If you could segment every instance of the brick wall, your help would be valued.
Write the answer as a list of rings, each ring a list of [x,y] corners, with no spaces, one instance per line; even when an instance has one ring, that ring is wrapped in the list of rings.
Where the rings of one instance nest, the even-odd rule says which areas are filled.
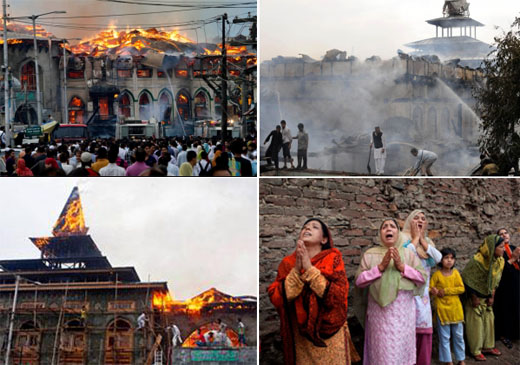
[[[450,246],[456,250],[458,260],[456,265],[460,270],[482,242],[485,236],[503,226],[511,230],[513,242],[520,240],[520,180],[510,179],[266,179],[260,179],[259,225],[260,230],[260,319],[261,363],[281,363],[281,347],[278,316],[266,293],[268,285],[274,281],[278,265],[282,258],[294,250],[296,236],[307,217],[321,217],[331,230],[336,247],[342,252],[350,285],[349,304],[353,302],[353,278],[363,252],[376,244],[377,229],[383,217],[393,217],[398,219],[402,226],[406,217],[413,210],[419,208],[426,210],[429,223],[429,235],[439,248]],[[352,304],[349,307],[349,318],[354,313]]]

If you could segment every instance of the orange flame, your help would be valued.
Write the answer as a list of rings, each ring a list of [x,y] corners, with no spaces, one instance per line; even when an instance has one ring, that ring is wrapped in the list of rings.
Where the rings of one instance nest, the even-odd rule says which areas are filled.
[[[104,56],[105,54],[132,55],[132,48],[138,52],[144,49],[150,49],[160,53],[165,53],[164,48],[177,51],[191,53],[197,53],[205,55],[222,55],[222,45],[220,44],[212,51],[206,48],[198,48],[194,41],[175,30],[171,31],[159,30],[155,28],[144,29],[140,28],[118,32],[112,27],[100,32],[96,35],[87,39],[82,40],[79,44],[70,46],[70,51],[75,54],[84,54],[96,57]],[[249,53],[246,46],[238,46],[240,47],[226,45],[227,54],[231,56],[244,55],[255,55]]]
[[[224,309],[226,304],[233,303],[233,309],[242,309],[246,308],[243,301],[240,299],[223,293],[214,288],[212,288],[192,298],[185,301],[179,301],[173,300],[169,293],[157,291],[152,294],[152,302],[153,308],[165,311],[177,310],[189,313],[195,315],[199,314],[204,307],[211,305],[213,310],[218,309]]]
[[[188,98],[183,94],[179,94],[178,96],[177,103],[180,104],[187,104],[188,102]]]
[[[45,246],[50,242],[51,238],[49,237],[44,237],[42,238],[35,238],[33,241],[34,244],[40,249]]]
[[[183,303],[185,307],[188,311],[195,312],[200,312],[202,308],[203,308],[209,304],[216,303],[238,303],[243,302],[239,299],[220,292],[214,288],[212,288],[188,300]]]
[[[8,39],[7,43],[9,44],[7,45],[12,45],[19,44],[23,43],[23,40],[17,39]],[[3,39],[1,39],[0,42],[0,44],[3,44]]]
[[[71,195],[62,213],[55,224],[53,228],[53,234],[56,236],[62,236],[82,234],[86,234],[88,229],[85,225],[84,216],[79,195]]]
[[[33,26],[31,25],[26,25],[18,23],[11,23],[7,25],[7,30],[10,32],[18,33],[28,35],[33,35]],[[34,28],[37,37],[53,37],[53,34],[46,31],[41,25],[37,24],[36,23],[35,30]],[[3,31],[3,25],[0,25],[0,31]]]
[[[152,304],[153,308],[162,310],[167,311],[169,311],[174,301],[171,296],[169,292],[161,292],[157,291],[153,293],[152,300]]]
[[[74,107],[82,107],[82,103],[81,99],[77,97],[73,97],[69,104],[69,106]]]

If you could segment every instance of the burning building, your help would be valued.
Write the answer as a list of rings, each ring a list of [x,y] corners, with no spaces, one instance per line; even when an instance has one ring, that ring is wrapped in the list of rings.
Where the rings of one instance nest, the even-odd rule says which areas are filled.
[[[182,355],[174,351],[168,326],[174,323],[178,326],[184,338],[189,338],[199,328],[206,332],[216,327],[216,319],[220,318],[229,324],[228,337],[233,343],[225,350],[234,356],[239,363],[256,363],[256,349],[252,347],[245,349],[236,349],[236,334],[234,330],[237,317],[241,317],[249,328],[247,338],[249,346],[256,346],[256,298],[235,298],[212,289],[186,302],[176,302],[172,300],[166,282],[142,282],[134,267],[114,267],[103,254],[88,232],[77,187],[72,192],[52,230],[52,237],[29,238],[41,253],[40,259],[0,260],[0,322],[4,324],[0,329],[0,341],[3,345],[1,357],[4,364],[89,364],[93,363],[118,364],[171,364],[175,355],[183,357],[182,363],[190,363],[190,355],[197,356],[197,351],[188,347],[193,343],[188,341]],[[143,322],[138,318],[144,314],[147,320]],[[9,362],[5,357],[9,353]]]
[[[91,135],[95,137],[115,137],[116,124],[130,119],[151,121],[162,124],[161,133],[166,136],[194,134],[196,126],[217,126],[223,111],[221,105],[222,45],[207,43],[196,43],[174,31],[170,32],[156,29],[130,29],[123,31],[108,29],[71,47],[65,40],[58,40],[40,27],[37,36],[40,88],[44,119],[50,113],[63,123],[87,124]],[[15,125],[37,124],[35,63],[31,58],[33,50],[32,29],[16,24],[8,24],[9,60],[12,76],[20,81],[20,87],[15,92],[13,111]],[[246,123],[245,113],[254,107],[256,86],[256,46],[250,41],[240,38],[234,40],[233,45],[226,45],[228,86],[228,113],[231,127],[235,122],[238,132],[245,133],[245,124],[241,132],[237,122]]]
[[[295,132],[297,123],[303,122],[309,135],[310,167],[325,170],[343,171],[355,174],[367,174],[367,158],[370,153],[370,133],[379,125],[386,137],[388,147],[385,174],[400,175],[413,165],[414,159],[410,152],[411,147],[433,151],[439,156],[436,166],[438,175],[468,175],[470,170],[479,163],[478,138],[480,121],[474,110],[475,101],[471,90],[479,87],[483,81],[482,71],[462,65],[458,60],[444,61],[436,55],[411,56],[399,50],[397,56],[389,60],[383,60],[375,56],[362,61],[353,56],[347,57],[346,52],[331,49],[320,62],[303,55],[301,58],[277,57],[260,65],[261,85],[261,135],[265,138],[281,119],[287,120],[289,128]],[[464,37],[466,44],[473,44]],[[478,46],[477,55],[482,49]]]

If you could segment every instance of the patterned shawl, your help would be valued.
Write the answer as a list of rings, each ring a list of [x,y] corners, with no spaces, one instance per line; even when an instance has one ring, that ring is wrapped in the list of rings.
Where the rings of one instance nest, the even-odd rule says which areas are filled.
[[[426,274],[419,260],[412,250],[406,249],[402,246],[403,235],[399,231],[399,236],[395,246],[398,248],[401,259],[403,263],[419,271],[423,276],[425,280],[425,284],[419,287],[412,281],[402,277],[401,272],[395,268],[393,259],[383,273],[382,276],[371,284],[368,291],[374,300],[382,307],[389,305],[397,298],[398,291],[403,290],[408,290],[413,291],[414,295],[420,295],[423,291],[426,281]],[[369,270],[381,263],[382,260],[388,250],[388,248],[382,244],[381,227],[379,230],[379,237],[380,247],[371,248],[364,253],[359,267],[356,274],[356,279],[364,271]]]
[[[291,327],[291,316],[295,315],[300,333],[312,342],[317,347],[327,347],[323,339],[329,338],[342,328],[347,318],[348,291],[349,287],[341,252],[334,247],[329,230],[329,241],[331,248],[322,251],[311,259],[312,265],[320,270],[321,274],[327,279],[328,285],[323,297],[319,298],[306,283],[301,293],[294,301],[288,303],[285,292],[285,279],[295,265],[296,261],[296,252],[284,258],[279,266],[276,280],[269,286],[268,291],[271,301],[277,310],[280,317],[285,364],[295,364],[295,356],[294,336]]]
[[[488,297],[492,295],[494,290],[499,284],[504,266],[505,262],[504,257],[495,257],[495,249],[503,240],[499,235],[488,235],[479,248],[477,253],[472,257],[465,267],[461,274],[465,285],[477,292],[483,297]]]

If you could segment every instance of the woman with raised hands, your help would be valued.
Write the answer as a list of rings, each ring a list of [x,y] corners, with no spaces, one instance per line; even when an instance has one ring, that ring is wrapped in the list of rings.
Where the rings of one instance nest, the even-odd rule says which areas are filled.
[[[276,280],[268,288],[269,298],[279,312],[285,364],[351,364],[351,357],[349,349],[353,348],[347,323],[347,300],[349,287],[341,252],[334,247],[330,231],[320,219],[312,218],[305,222],[299,234],[294,252],[283,259],[279,266]]]
[[[419,259],[426,275],[426,283],[430,282],[431,268],[436,266],[442,259],[442,254],[435,247],[434,243],[428,236],[428,221],[423,210],[418,209],[411,212],[405,221],[403,229],[403,247],[411,250]],[[428,286],[426,286],[423,292],[415,297],[416,325],[417,365],[430,365],[432,357],[432,340],[433,336],[432,313]]]
[[[426,276],[419,260],[412,251],[402,247],[402,238],[397,220],[388,217],[382,223],[379,229],[379,239],[382,245],[368,250],[364,253],[356,276],[355,285],[359,288],[368,288],[368,299],[365,320],[365,336],[363,364],[410,365],[416,363],[416,343],[409,338],[415,338],[415,323],[414,296],[422,292],[426,282]]]

